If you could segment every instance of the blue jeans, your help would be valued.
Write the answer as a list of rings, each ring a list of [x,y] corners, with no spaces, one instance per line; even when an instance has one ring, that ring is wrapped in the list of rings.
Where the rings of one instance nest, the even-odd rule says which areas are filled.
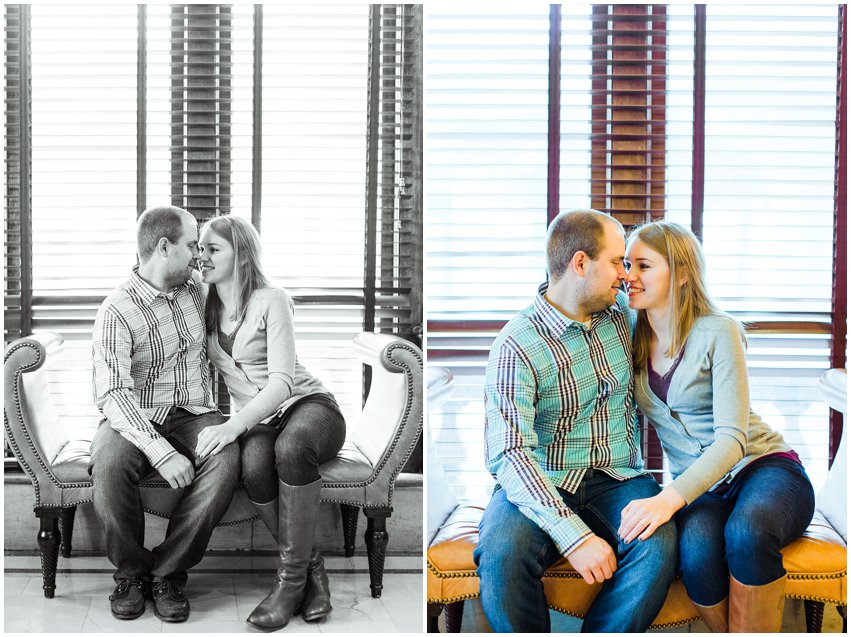
[[[783,567],[781,549],[802,534],[811,521],[814,510],[814,495],[812,486],[803,467],[789,458],[774,457],[757,461],[738,475],[723,493],[706,492],[675,515],[679,533],[680,561],[683,582],[692,601],[703,606],[712,606],[724,600],[729,594],[729,574],[743,584],[754,586],[768,584],[787,573]]]
[[[188,577],[186,571],[202,559],[213,530],[229,507],[238,479],[239,460],[237,445],[231,444],[216,455],[199,461],[194,453],[198,435],[204,427],[223,423],[227,419],[218,412],[195,415],[179,408],[173,408],[162,425],[154,425],[157,431],[167,439],[178,452],[192,460],[195,467],[195,480],[184,490],[181,498],[171,515],[164,541],[152,550],[144,548],[145,521],[138,484],[154,471],[146,456],[135,446],[113,429],[108,421],[102,423],[94,436],[89,472],[93,481],[94,510],[105,534],[108,558],[116,568],[113,579],[125,578],[136,579],[167,578],[183,585]]]
[[[582,632],[643,632],[648,628],[663,606],[670,584],[676,573],[676,529],[672,521],[663,525],[648,539],[624,544],[617,535],[621,511],[631,500],[652,497],[661,490],[653,478],[644,475],[620,482],[597,470],[588,470],[574,495],[558,490],[565,504],[578,514],[593,532],[611,545],[617,558],[618,568],[611,579],[606,580],[587,613],[582,626]],[[499,490],[492,497],[481,520],[479,541],[474,553],[480,583],[481,599],[485,615],[494,632],[550,632],[548,608],[541,577],[561,556],[551,538],[506,498],[505,490]]]
[[[242,476],[250,501],[263,504],[277,499],[279,480],[291,486],[304,486],[320,479],[319,465],[337,456],[345,440],[346,428],[344,418],[335,400],[327,394],[318,394],[305,397],[289,408],[283,416],[267,424],[257,424],[239,438],[241,452]]]

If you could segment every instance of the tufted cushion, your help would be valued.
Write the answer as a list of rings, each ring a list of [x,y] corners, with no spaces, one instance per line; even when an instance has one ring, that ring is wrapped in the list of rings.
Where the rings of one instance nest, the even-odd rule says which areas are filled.
[[[374,471],[372,463],[352,442],[347,441],[336,457],[322,464],[320,470],[324,482],[357,482],[364,481],[370,478]]]
[[[426,537],[430,543],[434,536],[458,504],[458,500],[451,486],[448,482],[444,468],[431,435],[431,431],[428,427],[425,432],[428,485],[427,494],[427,516]],[[438,366],[429,366],[427,378],[427,393],[429,410],[433,410],[442,405],[448,398],[452,391],[453,385],[453,376],[448,369]]]
[[[52,464],[53,473],[58,479],[64,482],[79,482],[90,481],[88,466],[90,459],[90,453],[91,441],[85,440],[71,440],[61,449]]]
[[[478,524],[484,511],[484,506],[463,505],[456,508],[432,541],[427,554],[427,598],[429,603],[449,603],[479,597],[479,584],[473,559],[473,551],[478,539]],[[788,572],[787,597],[817,599],[842,605],[846,604],[846,551],[844,542],[825,520],[817,516],[803,537],[783,549],[784,565]],[[587,586],[566,559],[562,558],[548,570],[543,580],[549,607],[575,617],[583,617],[601,585]],[[654,628],[673,627],[695,621],[699,616],[687,596],[681,581],[676,579],[669,590],[665,605],[653,623]]]
[[[50,460],[54,459],[68,441],[68,437],[58,415],[48,388],[47,368],[43,366],[36,370],[20,377],[23,389],[21,400],[25,418],[30,422],[38,422],[39,426],[30,432],[36,445],[40,450],[43,458]]]
[[[847,543],[847,448],[844,427],[841,439],[828,477],[817,495],[816,504],[817,509]],[[819,390],[823,398],[831,408],[842,413],[847,411],[847,384],[848,380],[846,370],[832,369],[824,373],[819,381]]]
[[[424,433],[426,438],[427,472],[428,479],[427,500],[427,519],[426,538],[430,542],[446,520],[458,505],[458,500],[446,478],[446,474],[428,429]]]

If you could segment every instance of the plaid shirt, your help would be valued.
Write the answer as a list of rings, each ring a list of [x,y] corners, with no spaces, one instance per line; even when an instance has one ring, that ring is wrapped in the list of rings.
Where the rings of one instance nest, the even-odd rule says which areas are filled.
[[[592,316],[590,328],[568,318],[544,300],[548,284],[542,284],[533,304],[514,317],[500,333],[491,348],[485,382],[486,416],[485,459],[487,467],[519,510],[548,533],[564,556],[593,534],[580,517],[565,505],[556,487],[574,494],[588,469],[598,469],[621,481],[643,473],[633,393],[631,335],[635,321],[625,294],[619,291],[615,305]]]
[[[209,367],[206,355],[203,289],[195,277],[164,294],[141,279],[136,265],[129,280],[114,290],[106,299],[98,311],[93,333],[93,389],[96,405],[114,429],[143,452],[155,468],[177,451],[157,432],[152,423],[162,424],[173,407],[180,407],[194,414],[207,413],[216,409],[212,396]]]

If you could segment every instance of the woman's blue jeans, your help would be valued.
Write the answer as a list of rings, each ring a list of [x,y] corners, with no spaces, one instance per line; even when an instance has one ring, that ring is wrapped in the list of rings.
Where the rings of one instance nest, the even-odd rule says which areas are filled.
[[[690,599],[701,606],[712,606],[724,600],[729,594],[729,574],[743,584],[754,586],[767,584],[781,577],[786,573],[782,563],[781,549],[802,534],[811,521],[814,510],[814,495],[812,486],[803,467],[789,458],[772,457],[759,461],[751,468],[746,467],[723,493],[707,492],[676,514],[679,538],[682,578]]]
[[[621,511],[631,500],[655,496],[661,490],[653,478],[645,476],[619,481],[598,470],[588,470],[574,495],[558,490],[566,505],[578,514],[593,532],[611,545],[617,557],[618,567],[613,577],[605,582],[586,615],[582,628],[583,632],[643,632],[648,628],[663,606],[670,584],[676,573],[676,530],[673,522],[666,523],[646,540],[624,544],[617,535]],[[550,537],[507,499],[504,490],[498,490],[491,499],[480,524],[480,536],[474,555],[480,582],[481,600],[486,618],[495,632],[550,632],[548,607],[541,578],[546,570],[562,556]]]

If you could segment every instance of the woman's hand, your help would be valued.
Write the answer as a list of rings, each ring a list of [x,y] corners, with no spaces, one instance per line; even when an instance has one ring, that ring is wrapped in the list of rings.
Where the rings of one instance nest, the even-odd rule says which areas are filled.
[[[211,454],[215,455],[238,438],[240,434],[247,430],[245,427],[230,420],[218,425],[205,427],[199,434],[195,451],[200,460]]]
[[[650,498],[640,499],[631,501],[621,512],[621,523],[617,533],[626,544],[637,538],[643,541],[650,537],[659,527],[671,519],[674,513],[687,504],[684,499],[673,488],[667,487],[661,492]]]

